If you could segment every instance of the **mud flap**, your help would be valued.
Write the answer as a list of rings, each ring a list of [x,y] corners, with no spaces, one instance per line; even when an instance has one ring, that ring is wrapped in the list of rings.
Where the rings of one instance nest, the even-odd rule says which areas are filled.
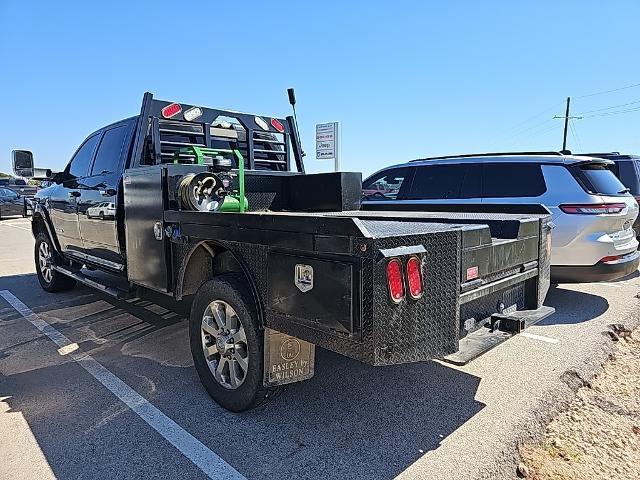
[[[315,344],[304,341],[269,328],[265,328],[264,339],[264,375],[263,382],[266,387],[276,386],[303,381],[312,378],[314,374],[315,350]]]

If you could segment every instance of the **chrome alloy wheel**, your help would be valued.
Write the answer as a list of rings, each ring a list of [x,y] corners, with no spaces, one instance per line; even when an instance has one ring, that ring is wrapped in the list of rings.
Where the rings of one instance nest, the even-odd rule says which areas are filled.
[[[42,276],[47,283],[51,283],[53,276],[52,256],[49,248],[48,243],[44,241],[40,243],[38,251],[38,260],[40,269]]]
[[[247,340],[244,328],[235,310],[227,303],[221,300],[215,300],[208,305],[203,315],[201,327],[202,347],[206,361],[211,372],[218,383],[228,389],[235,389],[241,386],[247,375],[249,361]]]

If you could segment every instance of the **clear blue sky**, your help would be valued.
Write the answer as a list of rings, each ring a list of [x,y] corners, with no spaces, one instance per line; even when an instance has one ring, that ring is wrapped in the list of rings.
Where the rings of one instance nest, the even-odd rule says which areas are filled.
[[[314,160],[314,124],[339,119],[343,125],[343,169],[370,173],[393,162],[429,155],[515,149],[560,149],[562,122],[550,118],[563,112],[565,99],[640,83],[640,4],[637,0],[609,2],[595,1],[480,2],[336,1],[223,2],[219,1],[48,1],[0,0],[0,171],[9,171],[11,148],[33,149],[38,166],[62,168],[84,136],[105,124],[138,113],[143,92],[149,90],[159,98],[266,114],[287,115],[286,87],[296,87],[301,132],[309,171],[330,170],[333,164]],[[571,134],[569,147],[580,150],[615,150],[640,153],[640,110],[624,114],[602,115],[574,121],[578,140]],[[573,110],[576,114],[640,100],[639,86],[605,94],[575,99]],[[640,103],[592,113],[608,113],[640,107]]]

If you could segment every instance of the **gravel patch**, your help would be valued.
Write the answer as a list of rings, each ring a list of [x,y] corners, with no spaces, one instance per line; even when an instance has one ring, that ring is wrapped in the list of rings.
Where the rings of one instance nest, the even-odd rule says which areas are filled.
[[[607,479],[634,480],[640,478],[640,330],[635,331],[634,336],[621,325],[611,325],[611,334],[618,348],[611,354],[601,373],[590,381],[584,381],[568,372],[566,382],[575,386],[581,381],[575,397],[566,410],[560,413],[548,425],[540,442],[524,443],[519,449],[522,461],[518,468],[518,476],[538,480],[584,480]]]

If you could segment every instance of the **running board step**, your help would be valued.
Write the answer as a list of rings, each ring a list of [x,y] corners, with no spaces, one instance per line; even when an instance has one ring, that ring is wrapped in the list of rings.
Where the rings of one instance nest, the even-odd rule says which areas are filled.
[[[91,287],[101,292],[117,299],[129,299],[135,297],[135,291],[129,291],[112,286],[107,285],[98,281],[99,280],[86,275],[81,272],[75,272],[64,267],[58,266],[54,266],[55,270],[69,277],[70,277],[83,284]]]
[[[527,310],[517,311],[510,314],[496,314],[491,317],[491,324],[493,328],[482,327],[459,340],[459,347],[458,351],[443,358],[443,360],[449,363],[462,366],[498,345],[512,337],[524,329],[537,323],[555,312],[556,308],[545,306],[535,310]]]

